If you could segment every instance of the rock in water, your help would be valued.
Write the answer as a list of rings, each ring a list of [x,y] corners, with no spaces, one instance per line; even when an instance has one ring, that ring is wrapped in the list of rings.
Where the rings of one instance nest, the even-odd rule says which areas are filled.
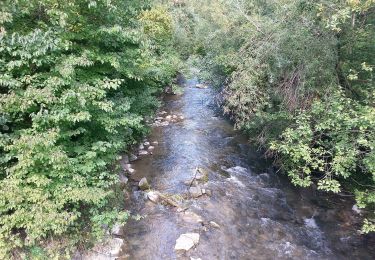
[[[128,178],[122,173],[120,173],[119,176],[119,182],[122,184],[127,184],[128,182]]]
[[[147,196],[149,200],[155,203],[158,203],[159,199],[159,193],[155,191],[151,191],[147,193]]]
[[[146,178],[145,177],[140,180],[138,185],[141,190],[146,190],[150,189],[150,186]]]
[[[195,85],[197,86],[194,87],[201,89],[206,89],[209,87],[207,85],[203,84],[199,84],[201,83]]]
[[[95,245],[93,249],[88,252],[81,255],[79,259],[82,260],[94,260],[115,259],[120,256],[122,247],[124,242],[123,239],[117,238],[110,238],[105,241],[105,242]]]
[[[182,250],[187,251],[191,249],[191,248],[195,246],[199,243],[199,239],[200,237],[198,233],[186,233],[186,234],[179,235],[181,236],[176,240],[175,250]]]
[[[130,162],[135,161],[139,158],[135,155],[134,154],[130,154],[129,156],[129,160]]]
[[[124,164],[128,164],[130,161],[129,160],[129,156],[127,155],[123,155],[122,158],[122,160]]]
[[[146,155],[149,153],[147,151],[143,150],[139,150],[138,154],[141,155]]]
[[[209,224],[213,227],[219,229],[220,229],[220,225],[213,221],[210,221]]]
[[[203,223],[203,221],[202,217],[193,212],[189,211],[187,211],[183,213],[182,218],[185,221],[191,223]]]
[[[123,226],[118,223],[117,223],[112,227],[111,232],[111,234],[117,236],[122,236],[123,234]]]
[[[200,187],[190,187],[189,190],[189,194],[190,192],[191,197],[196,198],[197,198],[203,195],[202,191]]]

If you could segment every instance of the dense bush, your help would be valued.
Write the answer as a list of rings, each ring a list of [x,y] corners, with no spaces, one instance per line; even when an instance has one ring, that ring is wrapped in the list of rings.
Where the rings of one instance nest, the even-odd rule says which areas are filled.
[[[171,36],[171,18],[164,9],[152,9],[147,1],[113,0],[80,0],[68,1],[46,0],[4,0],[0,6],[0,245],[0,258],[21,257],[14,254],[20,248],[31,248],[52,237],[62,237],[92,232],[92,228],[127,217],[108,202],[113,194],[111,186],[117,182],[117,172],[111,169],[120,151],[125,150],[144,132],[143,116],[151,113],[159,104],[155,96],[163,85],[169,83],[175,74],[178,61],[171,51],[168,43]]]
[[[283,0],[259,1],[225,0],[203,3],[199,1],[188,1],[185,7],[176,11],[179,25],[176,36],[183,45],[183,53],[189,48],[200,61],[195,63],[210,71],[210,75],[204,74],[205,79],[222,88],[223,109],[234,121],[237,127],[242,129],[276,158],[276,162],[289,176],[294,184],[305,187],[316,183],[319,189],[334,192],[350,191],[356,194],[357,204],[362,208],[367,208],[368,216],[362,231],[375,231],[374,207],[375,203],[375,162],[374,158],[375,130],[375,120],[373,72],[375,57],[375,2],[371,0],[356,1],[342,0],[329,1]],[[192,46],[187,45],[191,36]]]

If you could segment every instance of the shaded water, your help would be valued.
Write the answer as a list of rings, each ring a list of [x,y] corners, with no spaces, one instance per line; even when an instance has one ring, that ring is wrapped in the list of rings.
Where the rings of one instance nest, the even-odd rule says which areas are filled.
[[[130,212],[142,216],[142,220],[129,220],[125,230],[124,259],[182,259],[199,258],[203,260],[212,259],[375,259],[375,252],[373,247],[375,241],[373,237],[359,235],[356,230],[359,230],[360,216],[351,210],[354,201],[337,197],[323,196],[311,190],[300,190],[291,186],[285,178],[272,172],[269,162],[263,161],[255,149],[249,146],[245,137],[233,129],[232,125],[221,117],[214,104],[212,89],[195,89],[196,80],[187,80],[183,96],[174,96],[166,98],[165,110],[169,113],[181,114],[185,117],[183,121],[163,127],[154,127],[149,140],[159,142],[152,155],[144,157],[134,165],[136,172],[132,177],[134,181],[147,177],[153,189],[164,193],[185,195],[189,189],[183,182],[191,178],[196,167],[201,167],[209,172],[206,188],[212,190],[212,196],[205,196],[185,201],[189,212],[193,212],[201,216],[205,222],[214,221],[220,225],[219,229],[184,219],[184,214],[169,206],[150,202],[145,199],[144,193],[134,187],[129,194],[128,205]],[[182,234],[191,232],[200,233],[200,241],[196,247],[183,254],[174,252],[175,240]]]

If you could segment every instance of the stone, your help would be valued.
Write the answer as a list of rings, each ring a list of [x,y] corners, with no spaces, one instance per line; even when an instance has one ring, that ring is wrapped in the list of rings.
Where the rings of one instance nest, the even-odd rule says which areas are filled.
[[[190,180],[183,181],[185,182],[183,183],[187,186],[189,186],[193,187],[198,186],[198,184],[197,180],[193,179],[195,180],[192,179]]]
[[[190,187],[189,190],[190,196],[194,198],[197,198],[203,195],[202,191],[200,187]]]
[[[120,238],[107,238],[105,242],[101,243],[95,245],[93,249],[88,252],[83,254],[80,259],[81,260],[113,260],[120,256],[121,252],[121,249],[124,243],[124,240]]]
[[[151,191],[147,193],[147,197],[151,202],[158,203],[159,201],[159,197],[160,199],[159,193],[155,191]]]
[[[121,184],[127,184],[128,182],[128,178],[122,173],[120,173],[119,176],[119,180]]]
[[[182,214],[182,219],[187,222],[192,223],[203,223],[203,221],[202,217],[195,213],[190,211],[185,211],[183,215]]]
[[[155,147],[153,146],[149,146],[148,149],[150,151],[154,150]]]
[[[144,149],[144,145],[142,144],[140,144],[138,148],[139,150],[143,150]]]
[[[126,171],[130,174],[134,174],[135,170],[132,168],[130,168]]]
[[[203,259],[199,258],[190,257],[190,260],[201,260]]]
[[[159,144],[158,141],[153,141],[152,144],[153,145],[155,146]]]
[[[156,119],[157,121],[161,121],[165,118],[161,117],[157,117]]]
[[[129,157],[129,161],[132,162],[138,160],[138,157],[136,155],[132,154],[130,154]]]
[[[201,89],[206,89],[209,87],[207,85],[203,84],[196,84],[195,87]]]
[[[353,211],[358,214],[362,214],[362,210],[359,208],[358,207],[355,203],[352,208]]]
[[[212,196],[212,191],[208,189],[205,189],[205,194],[208,196]]]
[[[164,118],[169,121],[170,119],[171,121],[172,117],[173,116],[169,115]]]
[[[198,233],[185,233],[187,234],[183,234],[176,240],[175,249],[177,251],[181,250],[185,251],[188,251],[199,243],[199,239],[200,237]]]
[[[128,170],[133,167],[132,166],[132,165],[128,163],[126,164],[124,164],[123,168],[127,171]]]
[[[122,161],[124,164],[128,164],[130,161],[129,160],[129,156],[127,155],[123,155],[122,157]]]
[[[144,176],[139,182],[138,187],[142,190],[146,190],[150,189],[150,186],[146,178]]]
[[[146,141],[146,143],[145,141],[143,145],[146,146],[150,146],[150,142]]]
[[[173,115],[172,117],[173,119],[177,119],[179,117],[177,115]]]
[[[149,153],[145,150],[139,150],[138,155],[142,155],[140,156],[144,155],[147,155]]]
[[[167,121],[163,122],[159,125],[164,126],[168,126],[169,124],[169,122]]]
[[[122,236],[123,234],[123,226],[118,223],[117,223],[112,227],[111,232],[111,234],[117,236]]]
[[[184,116],[181,115],[179,118],[182,120],[184,120]]]
[[[210,226],[211,226],[215,228],[220,229],[221,226],[215,222],[213,221],[211,221],[209,222]]]

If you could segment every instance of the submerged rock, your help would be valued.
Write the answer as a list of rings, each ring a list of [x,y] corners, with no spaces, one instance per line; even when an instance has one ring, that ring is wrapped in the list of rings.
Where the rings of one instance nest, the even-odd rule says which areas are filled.
[[[191,249],[191,248],[195,246],[199,243],[199,239],[200,237],[198,233],[186,233],[186,234],[179,235],[181,236],[176,240],[175,250],[180,250],[187,251]]]
[[[138,187],[142,190],[146,190],[150,189],[150,186],[146,178],[144,176],[139,182]]]

